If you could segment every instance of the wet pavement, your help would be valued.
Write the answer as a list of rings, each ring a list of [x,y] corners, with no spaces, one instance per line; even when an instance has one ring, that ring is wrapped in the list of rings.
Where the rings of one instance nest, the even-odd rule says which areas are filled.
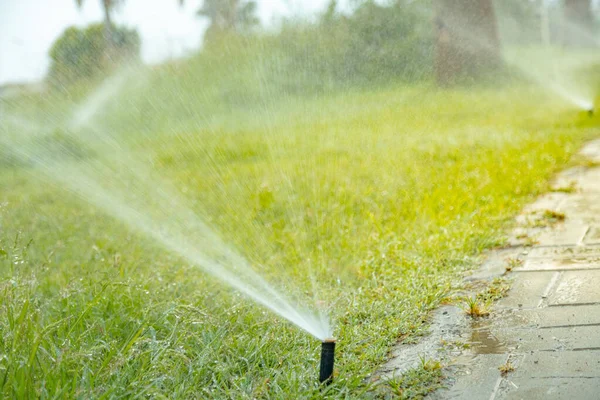
[[[444,306],[435,313],[430,334],[415,346],[399,346],[381,372],[383,377],[393,376],[415,366],[415,357],[441,359],[446,366],[446,388],[433,394],[433,399],[600,399],[600,167],[582,168],[578,167],[559,174],[553,186],[561,190],[544,195],[524,210],[510,241],[511,246],[491,253],[482,267],[471,279],[475,281],[500,276],[507,277],[512,285],[508,295],[494,304],[489,317],[473,320],[456,306]],[[581,151],[590,160],[600,162],[600,141],[593,141]],[[547,211],[556,212],[559,217],[552,219]]]
[[[500,255],[492,253],[488,265],[496,264],[496,270],[484,267],[479,274],[497,274],[502,258],[519,260],[508,276],[512,281],[511,289],[507,296],[496,303],[490,318],[481,320],[472,328],[470,342],[474,346],[453,360],[447,389],[435,394],[437,398],[462,399],[600,399],[600,168],[573,168],[560,174],[554,182],[554,188],[575,188],[572,192],[554,192],[543,196],[526,208],[518,220],[519,225],[511,240],[513,247]],[[594,161],[600,161],[600,141],[594,141],[584,148],[582,154]],[[547,211],[563,214],[565,218],[561,221],[546,221],[550,215]],[[513,370],[502,375],[499,367],[508,363]],[[524,242],[535,243],[532,247],[526,247]]]

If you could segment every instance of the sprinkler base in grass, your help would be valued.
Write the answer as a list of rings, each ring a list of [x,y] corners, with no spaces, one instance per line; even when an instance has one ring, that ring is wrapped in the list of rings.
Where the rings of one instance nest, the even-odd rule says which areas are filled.
[[[594,108],[590,108],[586,110],[589,117],[590,115],[590,117],[594,116]]]
[[[332,383],[333,379],[334,362],[336,339],[329,338],[322,341],[320,366],[319,383],[321,384],[328,385]]]

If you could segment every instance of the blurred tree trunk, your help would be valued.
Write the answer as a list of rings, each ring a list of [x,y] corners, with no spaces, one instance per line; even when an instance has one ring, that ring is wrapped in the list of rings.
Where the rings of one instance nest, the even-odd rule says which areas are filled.
[[[103,24],[104,28],[104,38],[106,45],[104,56],[104,62],[108,68],[114,61],[116,50],[116,46],[114,32],[114,26],[112,20],[111,13],[114,6],[116,2],[113,0],[102,0],[102,4],[104,16],[104,20]]]
[[[451,84],[462,78],[474,78],[481,74],[498,69],[502,64],[500,49],[500,43],[495,12],[492,0],[436,0],[436,29],[437,51],[435,65],[437,83],[443,86]]]
[[[103,11],[104,15],[104,32],[105,40],[109,43],[113,42],[112,28],[111,7],[111,0],[102,0]]]
[[[594,46],[594,20],[592,10],[592,0],[564,0],[563,7],[564,18],[565,22],[563,28],[563,44],[569,46],[581,47]]]

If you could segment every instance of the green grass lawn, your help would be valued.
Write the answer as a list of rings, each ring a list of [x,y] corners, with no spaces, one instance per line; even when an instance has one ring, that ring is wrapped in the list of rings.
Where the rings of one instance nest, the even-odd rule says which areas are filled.
[[[503,244],[503,231],[521,207],[547,188],[551,174],[566,166],[583,141],[599,136],[593,120],[545,92],[525,85],[438,90],[425,84],[299,95],[276,92],[266,83],[242,96],[218,85],[205,85],[184,65],[139,73],[95,115],[92,125],[73,141],[64,127],[85,96],[19,99],[2,105],[12,120],[3,124],[3,149],[0,161],[0,394],[15,398],[303,398],[322,397],[317,382],[320,341],[262,307],[258,306],[134,229],[126,219],[79,198],[66,183],[74,170],[105,183],[110,196],[136,184],[151,217],[168,221],[170,213],[159,200],[158,189],[169,186],[276,287],[305,303],[309,299],[328,306],[338,344],[335,381],[325,392],[332,398],[365,398],[395,394],[419,396],[419,382],[436,382],[425,364],[423,374],[377,387],[370,379],[396,342],[417,340],[426,327],[429,312],[460,286],[463,275],[475,266],[482,250]],[[53,152],[53,168],[47,169],[12,154],[19,145],[34,154]],[[150,183],[139,182],[128,170],[135,159]],[[119,144],[117,151],[99,136]]]

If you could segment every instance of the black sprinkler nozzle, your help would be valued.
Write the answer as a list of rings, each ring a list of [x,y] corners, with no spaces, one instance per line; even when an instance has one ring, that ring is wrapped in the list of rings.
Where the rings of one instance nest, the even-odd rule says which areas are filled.
[[[588,114],[591,118],[594,114],[594,110],[593,108],[589,108],[587,111]]]
[[[322,342],[321,355],[320,369],[319,382],[322,384],[329,385],[333,380],[334,360],[336,339],[330,338],[330,339],[326,339]]]

